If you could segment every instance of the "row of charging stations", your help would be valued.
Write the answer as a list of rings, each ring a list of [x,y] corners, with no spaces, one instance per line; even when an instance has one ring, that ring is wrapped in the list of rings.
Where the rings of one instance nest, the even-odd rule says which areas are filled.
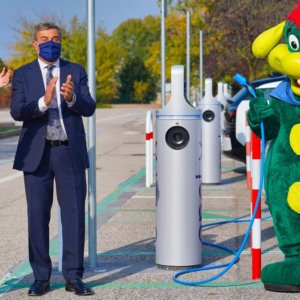
[[[212,95],[212,80],[208,79],[205,83],[205,96],[197,108],[190,105],[186,100],[184,94],[184,66],[173,66],[171,70],[171,98],[167,105],[158,110],[156,116],[156,166],[157,170],[156,193],[156,261],[158,267],[167,269],[174,268],[182,268],[199,266],[202,261],[201,253],[202,247],[201,235],[202,219],[201,207],[202,203],[201,191],[202,183],[215,184],[220,183],[221,135],[220,117],[221,105]]]

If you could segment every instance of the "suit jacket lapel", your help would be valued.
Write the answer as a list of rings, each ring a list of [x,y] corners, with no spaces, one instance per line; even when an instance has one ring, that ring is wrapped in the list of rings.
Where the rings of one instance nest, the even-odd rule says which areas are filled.
[[[68,75],[71,74],[70,65],[69,63],[61,59],[60,60],[60,86],[62,86],[62,84],[66,82],[67,78]],[[62,112],[64,111],[67,105],[62,95],[61,98],[61,104]]]
[[[60,82],[61,86],[65,81],[66,83],[67,75],[70,74],[70,64],[65,61],[61,59],[60,60]]]
[[[41,71],[40,66],[37,59],[34,61],[29,65],[28,64],[30,81],[33,82],[36,88],[37,97],[39,98],[43,96],[45,93],[45,88]]]

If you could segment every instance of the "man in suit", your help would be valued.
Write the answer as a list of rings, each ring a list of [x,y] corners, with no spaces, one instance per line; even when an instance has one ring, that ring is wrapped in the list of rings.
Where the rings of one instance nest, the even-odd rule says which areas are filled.
[[[50,212],[53,200],[53,182],[55,179],[58,202],[61,208],[63,240],[63,275],[66,281],[65,287],[66,291],[72,291],[79,295],[90,295],[94,293],[82,280],[83,273],[85,218],[85,205],[86,187],[85,170],[88,166],[88,159],[85,135],[82,116],[87,117],[92,115],[95,110],[95,103],[90,94],[87,83],[87,75],[84,69],[79,65],[60,59],[62,33],[60,28],[52,23],[40,23],[35,26],[33,45],[38,54],[38,59],[17,69],[13,75],[12,89],[11,116],[18,121],[23,121],[23,125],[19,140],[13,168],[24,172],[24,179],[28,212],[29,259],[35,280],[28,291],[28,295],[33,296],[42,295],[49,291],[52,266],[49,254],[49,230]]]

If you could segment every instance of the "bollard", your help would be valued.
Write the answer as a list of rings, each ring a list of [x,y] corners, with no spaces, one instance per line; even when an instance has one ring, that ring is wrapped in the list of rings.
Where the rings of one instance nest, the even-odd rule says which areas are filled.
[[[252,266],[252,280],[260,279],[261,275],[261,203],[260,203],[256,214],[251,233],[251,244]],[[251,214],[252,216],[255,205],[259,189],[260,174],[261,162],[261,147],[260,140],[252,131],[251,136],[252,163],[252,181],[251,204]]]
[[[151,111],[149,110],[146,115],[146,137],[145,135],[146,141],[146,179],[145,184],[146,182],[146,187],[150,187],[153,183],[153,120]]]

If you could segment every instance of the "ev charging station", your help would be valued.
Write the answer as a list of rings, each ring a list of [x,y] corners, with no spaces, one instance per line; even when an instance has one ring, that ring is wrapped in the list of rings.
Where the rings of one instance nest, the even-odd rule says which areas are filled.
[[[221,134],[225,129],[225,116],[226,98],[224,92],[224,86],[223,82],[218,82],[218,90],[217,94],[215,98],[219,103],[220,101],[221,107],[220,118]],[[222,144],[223,137],[222,133],[221,136],[221,142]]]
[[[216,184],[220,183],[221,179],[221,104],[213,97],[212,88],[212,78],[205,78],[205,96],[200,102],[198,107],[202,114],[202,183],[207,184]]]
[[[158,267],[165,269],[183,267],[191,267],[200,265],[202,260],[201,253],[202,248],[201,237],[201,227],[202,223],[201,206],[201,112],[187,103],[184,94],[184,66],[178,65],[171,68],[171,100],[156,113],[156,160],[157,171],[156,192],[156,263]]]

